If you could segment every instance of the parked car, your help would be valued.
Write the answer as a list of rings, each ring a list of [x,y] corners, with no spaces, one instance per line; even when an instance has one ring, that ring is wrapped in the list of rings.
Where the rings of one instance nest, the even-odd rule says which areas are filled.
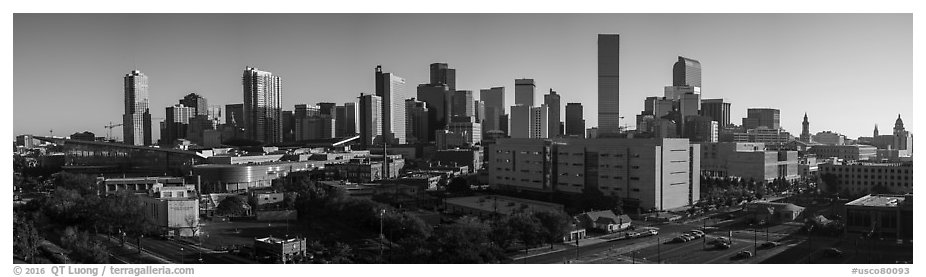
[[[749,251],[742,251],[738,253],[737,253],[735,257],[736,258],[749,258],[753,256],[753,253]]]
[[[675,237],[671,242],[677,243],[681,243],[685,242],[685,239],[681,237]]]
[[[731,244],[731,241],[727,238],[723,237],[719,237],[717,238],[710,243],[712,244]]]
[[[764,248],[773,248],[778,246],[780,244],[776,242],[768,241],[770,242],[766,242],[761,245],[763,249]]]
[[[702,236],[705,234],[703,231],[699,230],[692,230],[688,232],[693,233],[694,233],[698,234]]]
[[[730,245],[729,243],[721,242],[722,243],[715,244],[714,247],[716,247],[718,249],[730,249]]]
[[[829,248],[824,251],[825,256],[834,257],[842,256],[843,254],[844,253],[840,250],[835,248]]]
[[[649,229],[651,230],[647,230],[639,233],[637,234],[642,237],[649,236],[657,235],[658,233],[658,231],[653,229]]]

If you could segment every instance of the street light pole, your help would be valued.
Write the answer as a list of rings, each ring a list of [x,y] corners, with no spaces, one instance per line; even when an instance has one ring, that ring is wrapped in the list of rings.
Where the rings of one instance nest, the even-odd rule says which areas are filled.
[[[657,236],[657,264],[661,263],[661,251],[660,240]]]

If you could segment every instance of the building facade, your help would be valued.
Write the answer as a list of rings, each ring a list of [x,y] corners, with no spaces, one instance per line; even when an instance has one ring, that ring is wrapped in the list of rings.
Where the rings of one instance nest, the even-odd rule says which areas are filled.
[[[558,139],[500,139],[492,146],[486,166],[489,170],[489,184],[497,188],[543,192],[581,193],[585,188],[596,189],[607,195],[619,196],[628,204],[646,210],[668,210],[694,204],[700,199],[700,152],[698,144],[690,144],[687,139],[627,139],[605,138],[595,140],[562,138]]]
[[[259,70],[248,66],[244,71],[242,79],[244,95],[243,114],[244,125],[243,127],[248,138],[254,140],[266,143],[278,143],[282,141],[283,135],[282,131],[283,127],[282,122],[282,82],[280,77],[274,76],[271,72]]]
[[[584,138],[585,136],[585,124],[583,107],[581,103],[567,103],[565,110],[566,117],[565,122],[565,135],[573,137]]]
[[[553,90],[551,88],[549,94],[544,95],[544,105],[548,107],[548,129],[547,133],[548,137],[557,137],[562,135],[561,130],[561,105],[560,96]]]
[[[771,181],[778,178],[789,180],[795,180],[801,177],[798,165],[799,164],[797,151],[766,151],[764,143],[738,143],[722,142],[720,143],[702,143],[701,148],[701,173],[706,176],[717,177],[736,177],[758,181]]]
[[[598,126],[600,134],[612,134],[621,132],[619,107],[620,106],[619,77],[620,39],[619,34],[598,34],[598,53],[597,58],[598,70]]]
[[[405,79],[394,74],[383,72],[381,66],[377,66],[375,70],[376,95],[381,97],[382,105],[382,135],[387,143],[394,144],[406,144],[406,128],[405,124],[406,120],[405,99],[409,98],[405,88]]]
[[[124,84],[125,112],[123,116],[123,142],[132,145],[152,145],[151,116],[149,109],[149,96],[148,77],[138,70],[135,70],[124,76]]]
[[[362,92],[359,98],[359,116],[360,122],[359,126],[360,140],[360,144],[361,148],[368,148],[373,147],[376,138],[381,136],[383,127],[382,122],[382,98],[376,95],[364,95]]]
[[[831,190],[830,186],[836,186],[835,191],[846,191],[852,194],[879,193],[887,193],[900,194],[913,193],[913,167],[912,162],[892,163],[883,163],[848,161],[832,161],[819,165],[819,174],[823,182],[824,190]],[[825,182],[829,179],[822,177],[826,175],[832,175],[836,184],[829,184]]]

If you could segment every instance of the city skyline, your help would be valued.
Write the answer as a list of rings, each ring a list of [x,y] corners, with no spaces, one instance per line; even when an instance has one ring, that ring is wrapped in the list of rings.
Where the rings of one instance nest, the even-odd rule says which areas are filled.
[[[374,94],[374,81],[368,70],[378,64],[405,78],[407,88],[430,82],[428,66],[438,61],[456,69],[456,89],[474,91],[496,87],[506,87],[505,102],[514,103],[514,78],[534,78],[537,91],[556,90],[564,103],[583,103],[586,127],[597,126],[596,34],[621,34],[620,108],[623,125],[635,126],[633,116],[640,111],[645,97],[661,95],[662,87],[672,85],[673,66],[679,55],[702,62],[702,99],[722,98],[732,104],[731,122],[739,125],[748,108],[772,108],[781,110],[781,126],[793,134],[799,134],[804,113],[809,114],[811,134],[829,129],[852,138],[870,135],[874,125],[888,126],[899,114],[912,121],[912,105],[895,105],[912,101],[912,16],[908,14],[768,14],[752,15],[730,14],[597,14],[583,15],[549,14],[483,15],[479,14],[407,15],[248,15],[248,24],[234,21],[244,15],[207,14],[101,15],[16,14],[14,29],[14,133],[45,134],[52,128],[59,137],[87,130],[103,136],[107,122],[120,122],[122,93],[115,78],[137,68],[149,78],[149,108],[155,125],[165,117],[164,109],[193,90],[215,105],[241,104],[240,69],[251,65],[283,78],[282,109],[290,110],[297,104],[357,102],[358,93]],[[432,46],[421,32],[438,29],[472,42]],[[64,105],[46,102],[54,96],[60,103],[95,102],[97,112],[68,117]],[[253,25],[277,27],[273,33],[254,32]],[[152,37],[164,36],[165,40],[146,40],[150,37],[131,32],[140,27]],[[50,75],[57,77],[55,82],[40,81]],[[859,33],[869,37],[863,40],[853,37]],[[836,99],[841,105],[823,105]],[[44,116],[30,116],[41,109]],[[159,138],[157,127],[151,137]],[[878,97],[866,97],[876,90]]]

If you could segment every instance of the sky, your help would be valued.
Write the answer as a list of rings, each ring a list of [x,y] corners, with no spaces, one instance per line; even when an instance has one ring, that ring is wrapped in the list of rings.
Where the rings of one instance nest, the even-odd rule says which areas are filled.
[[[633,128],[647,96],[663,96],[663,88],[672,84],[672,66],[680,55],[702,62],[702,99],[723,98],[732,104],[731,121],[739,125],[748,108],[780,108],[781,126],[797,137],[805,111],[809,116],[811,133],[828,130],[854,137],[870,136],[875,123],[883,133],[889,133],[899,113],[904,117],[907,129],[912,131],[913,20],[911,14],[17,14],[13,15],[14,133],[63,136],[87,130],[105,137],[105,124],[120,123],[124,109],[123,75],[137,68],[149,77],[150,110],[154,118],[164,118],[165,110],[191,91],[206,97],[211,106],[244,102],[240,75],[247,65],[271,72],[283,79],[283,108],[292,111],[294,104],[356,101],[358,94],[373,92],[375,65],[406,79],[408,95],[414,96],[416,85],[428,82],[428,64],[443,61],[457,70],[457,89],[474,91],[497,86],[506,87],[506,105],[514,104],[514,78],[535,79],[538,103],[551,88],[561,95],[563,103],[582,102],[587,126],[597,126],[597,33],[620,33],[620,110],[625,124]],[[121,138],[121,129],[114,129],[113,135]],[[155,122],[153,138],[160,137]]]

